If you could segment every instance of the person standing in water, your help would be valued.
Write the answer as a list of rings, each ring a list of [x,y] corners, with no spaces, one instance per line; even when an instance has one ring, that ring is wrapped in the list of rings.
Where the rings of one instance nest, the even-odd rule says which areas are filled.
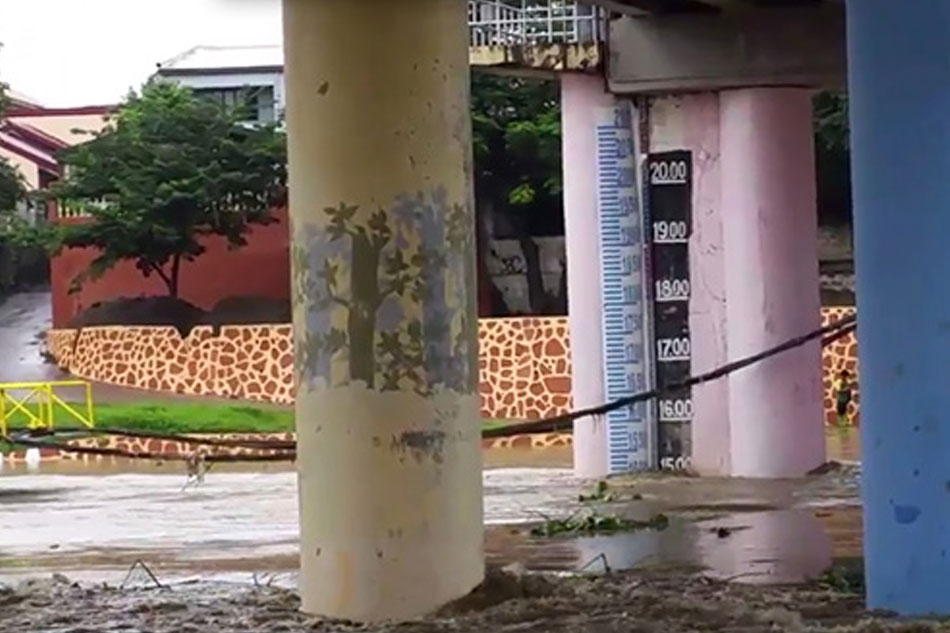
[[[844,427],[849,425],[848,414],[848,407],[852,399],[852,386],[851,375],[848,370],[842,369],[838,374],[833,386],[836,407],[837,421],[839,426]]]

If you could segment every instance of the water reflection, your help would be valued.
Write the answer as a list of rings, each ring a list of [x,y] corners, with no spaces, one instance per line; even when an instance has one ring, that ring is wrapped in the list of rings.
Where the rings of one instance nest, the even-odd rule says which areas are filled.
[[[698,534],[696,543],[700,561],[715,577],[740,580],[746,582],[764,582],[776,584],[793,583],[815,578],[831,565],[833,549],[830,537],[811,511],[791,509],[731,516],[727,520],[715,523],[701,523],[696,526]],[[728,530],[728,536],[723,536],[723,529]]]
[[[850,546],[853,539],[860,539],[860,512],[852,512],[833,534],[813,512],[800,508],[728,515],[714,520],[695,522],[675,518],[667,529],[660,531],[648,530],[610,535],[541,539],[488,532],[487,543],[490,561],[501,564],[519,560],[532,570],[604,572],[605,564],[614,570],[656,565],[688,565],[703,568],[711,577],[738,582],[780,584],[794,583],[816,578],[829,567],[834,557],[851,555]]]

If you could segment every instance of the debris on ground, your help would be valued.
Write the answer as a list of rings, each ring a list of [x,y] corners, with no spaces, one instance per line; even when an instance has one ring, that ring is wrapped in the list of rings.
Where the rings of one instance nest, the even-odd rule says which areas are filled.
[[[627,531],[633,531],[649,529],[658,530],[666,529],[669,525],[669,518],[663,514],[658,514],[647,520],[637,520],[617,515],[603,514],[594,510],[574,514],[565,518],[549,518],[543,523],[531,529],[531,535],[537,537],[551,537],[563,535],[596,534],[608,534]]]
[[[344,622],[320,621],[299,612],[300,602],[296,593],[285,589],[208,583],[173,586],[168,592],[154,589],[121,590],[107,586],[87,587],[58,578],[53,581],[31,581],[0,592],[0,631],[130,631],[211,633],[253,630],[259,633],[301,633],[305,631],[387,633],[480,633],[490,631],[515,631],[519,633],[640,631],[645,632],[727,631],[735,633],[778,631],[845,632],[854,631],[935,631],[929,623],[892,619],[885,614],[867,614],[861,593],[838,591],[817,582],[804,586],[782,587],[726,583],[708,578],[694,569],[659,568],[597,576],[550,577],[527,573],[513,574],[499,570],[490,572],[485,584],[468,597],[429,617],[398,624],[360,626]]]
[[[578,500],[581,503],[608,502],[613,501],[614,497],[610,492],[608,482],[604,480],[600,480],[597,484],[596,488],[592,493],[579,495]]]

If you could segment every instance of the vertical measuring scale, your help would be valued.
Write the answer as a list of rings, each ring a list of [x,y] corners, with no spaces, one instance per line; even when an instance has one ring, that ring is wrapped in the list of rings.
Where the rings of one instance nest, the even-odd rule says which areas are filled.
[[[633,130],[632,106],[628,103],[619,103],[612,107],[599,109],[597,121],[597,194],[600,237],[605,396],[609,402],[648,390],[649,376],[645,314],[644,241],[642,212],[638,190],[636,146]],[[608,459],[609,474],[650,469],[652,453],[650,442],[651,407],[645,402],[607,413]]]
[[[689,265],[689,240],[691,233],[691,154],[688,150],[650,154],[647,163],[648,198],[650,217],[654,312],[653,321],[655,343],[654,350],[656,383],[660,387],[688,379],[691,374],[691,345],[689,327],[689,304],[691,288]],[[657,440],[660,469],[677,470],[689,468],[691,461],[691,428],[693,409],[690,387],[658,398],[656,408],[658,425]]]

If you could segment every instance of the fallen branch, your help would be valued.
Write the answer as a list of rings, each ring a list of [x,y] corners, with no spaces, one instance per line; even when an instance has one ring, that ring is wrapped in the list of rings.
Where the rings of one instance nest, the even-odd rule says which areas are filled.
[[[170,589],[160,582],[156,576],[148,566],[142,559],[137,559],[131,566],[125,578],[121,584],[119,589],[124,589],[126,585],[131,578],[136,568],[142,568],[157,588],[165,590]]]

